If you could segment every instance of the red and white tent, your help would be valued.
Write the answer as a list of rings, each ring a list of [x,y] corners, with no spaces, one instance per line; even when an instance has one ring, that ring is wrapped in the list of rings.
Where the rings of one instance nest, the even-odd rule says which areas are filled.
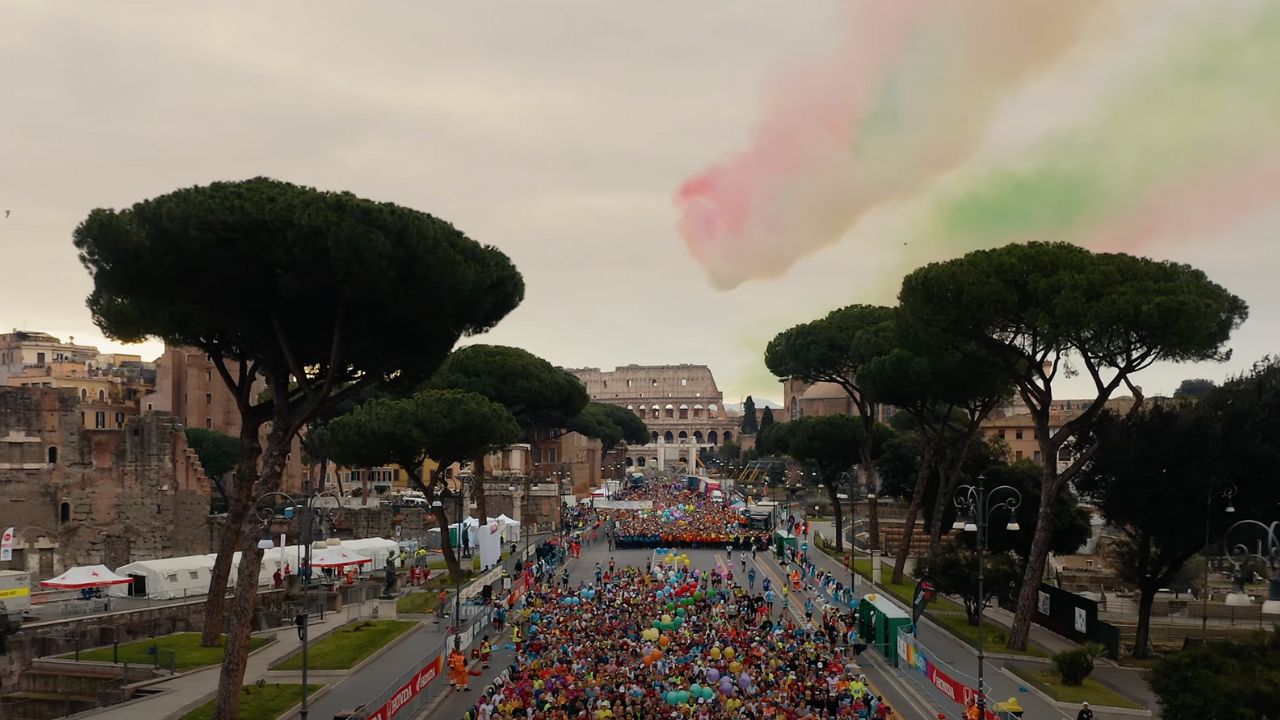
[[[103,565],[93,565],[91,566],[78,566],[69,569],[59,576],[40,582],[41,586],[67,590],[90,588],[132,583],[132,578],[120,576],[113,572]]]
[[[338,546],[332,546],[312,551],[310,565],[319,568],[339,568],[354,565],[359,565],[372,562],[372,559]]]

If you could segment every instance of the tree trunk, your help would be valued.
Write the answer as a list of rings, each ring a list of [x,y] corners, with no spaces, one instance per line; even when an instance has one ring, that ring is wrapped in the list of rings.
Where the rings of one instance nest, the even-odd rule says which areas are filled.
[[[1045,460],[1036,528],[1027,560],[1023,581],[1019,592],[1017,608],[1008,644],[1010,649],[1025,650],[1028,643],[1030,626],[1038,595],[1038,589],[1044,574],[1053,526],[1053,513],[1058,487],[1057,479],[1056,454],[1049,455],[1042,452],[1042,456]]]
[[[826,483],[829,498],[832,504],[834,516],[836,541],[836,548],[837,552],[843,554],[844,550],[843,519],[843,511],[838,496],[838,484],[833,482]]]
[[[456,583],[462,579],[462,569],[457,555],[454,551],[449,531],[449,524],[443,501],[440,507],[433,508],[433,513],[441,529],[441,539],[442,551],[450,576]]]
[[[251,534],[242,533],[240,547],[242,555],[238,569],[226,650],[222,664],[212,720],[234,720],[240,716],[239,705],[252,632],[262,554]],[[251,507],[255,492],[264,493],[278,491],[287,455],[290,449],[292,434],[282,418],[277,417],[269,434],[258,486],[245,489]]]
[[[485,455],[479,455],[473,462],[473,473],[474,483],[473,496],[476,502],[477,514],[480,525],[487,525],[488,521],[486,493],[483,480],[485,467]]]
[[[868,498],[868,539],[867,548],[868,552],[880,549],[880,542],[878,508],[879,478],[872,459],[872,448],[871,444],[875,425],[874,417],[869,417],[863,420],[866,434],[866,442],[860,452],[862,463],[861,470],[865,475],[868,494],[877,496]]]
[[[1158,588],[1154,585],[1148,586],[1144,584],[1140,588],[1139,607],[1135,641],[1133,652],[1134,658],[1146,658],[1150,656],[1151,645],[1150,638],[1150,622],[1153,603]]]
[[[909,555],[914,533],[915,522],[923,501],[928,480],[931,476],[932,448],[929,444],[925,442],[922,452],[920,468],[907,512],[904,521],[902,533],[896,555],[891,582],[898,585],[904,581],[905,565]]]
[[[233,555],[245,534],[245,525],[252,509],[254,498],[253,490],[258,478],[258,461],[262,453],[259,431],[262,423],[250,423],[246,422],[241,429],[242,455],[233,477],[234,491],[229,503],[225,524],[213,567],[205,605],[205,616],[200,645],[207,647],[216,647],[221,638],[227,587]]]

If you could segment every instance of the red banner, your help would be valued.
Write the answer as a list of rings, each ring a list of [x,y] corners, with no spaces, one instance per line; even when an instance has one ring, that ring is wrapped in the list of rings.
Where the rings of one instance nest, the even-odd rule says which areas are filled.
[[[441,673],[443,666],[443,656],[437,656],[404,685],[375,713],[368,716],[368,720],[390,720],[395,717],[396,713],[423,691]]]
[[[928,662],[926,674],[929,680],[937,689],[958,704],[968,707],[969,703],[977,701],[977,693],[975,689],[956,681],[940,670],[932,662]],[[999,720],[998,715],[988,707],[985,712],[987,720]]]

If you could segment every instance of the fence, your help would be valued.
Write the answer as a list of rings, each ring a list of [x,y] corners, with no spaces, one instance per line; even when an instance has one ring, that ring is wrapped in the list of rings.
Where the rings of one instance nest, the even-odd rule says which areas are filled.
[[[929,684],[962,708],[977,697],[976,679],[937,658],[911,634],[909,628],[904,627],[899,629],[897,641],[898,666],[909,673],[913,671],[925,677]],[[982,690],[986,698],[987,720],[1017,720],[1017,716],[1000,709],[997,701],[991,698],[986,688]]]
[[[457,634],[447,636],[427,653],[404,674],[377,696],[361,707],[350,720],[390,720],[401,715],[407,716],[420,710],[442,692],[443,684],[434,682],[444,671],[444,659],[454,642],[458,642],[464,652],[469,648],[481,631],[487,628],[492,618],[492,607],[475,607],[472,615]]]

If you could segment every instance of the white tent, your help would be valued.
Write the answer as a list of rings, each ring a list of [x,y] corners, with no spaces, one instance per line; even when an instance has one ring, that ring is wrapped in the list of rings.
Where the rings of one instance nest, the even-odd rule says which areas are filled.
[[[207,594],[215,556],[209,555],[199,555],[182,557],[135,561],[117,568],[117,574],[132,578],[135,585],[131,588],[123,585],[111,588],[109,594],[116,596],[136,595],[156,599],[170,599]]]
[[[101,587],[121,584],[128,584],[134,582],[131,578],[120,576],[113,572],[103,565],[92,565],[72,567],[60,575],[40,582],[40,586],[66,590]]]
[[[400,552],[400,544],[395,541],[382,538],[362,538],[364,539],[346,540],[341,541],[340,546],[345,549],[358,553],[371,559],[373,568],[380,569],[385,567],[388,556]]]
[[[520,539],[521,533],[521,523],[502,515],[498,519],[501,530],[501,537],[504,542],[516,542]]]
[[[312,549],[310,562],[313,567],[320,568],[342,568],[355,565],[361,565],[373,562],[370,558],[339,546]]]

